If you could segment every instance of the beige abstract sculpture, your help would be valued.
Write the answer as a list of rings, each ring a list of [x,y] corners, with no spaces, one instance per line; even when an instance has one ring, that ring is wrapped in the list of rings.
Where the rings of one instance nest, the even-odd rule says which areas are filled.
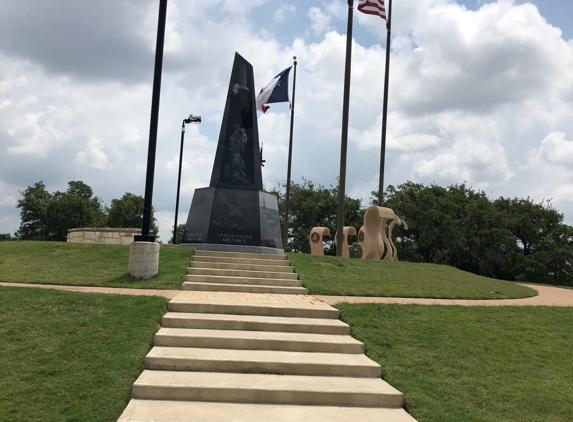
[[[368,250],[368,245],[366,241],[364,229],[364,226],[361,226],[358,233],[358,241],[362,251],[362,259],[366,259],[366,257]]]
[[[348,240],[348,236],[351,235],[356,235],[356,229],[352,226],[344,226],[343,229],[343,238],[342,251],[341,256],[345,258],[349,258],[350,252],[349,254]],[[337,242],[336,232],[335,234],[334,241],[335,246],[338,247]]]
[[[395,225],[403,225],[404,229],[408,231],[408,228],[407,223],[403,220],[398,217],[394,220],[393,220],[389,226],[388,233],[388,238],[391,244],[393,252],[391,261],[398,261],[398,256],[397,249],[392,239],[392,231]]]
[[[391,239],[392,233],[392,228],[397,224],[403,224],[401,220],[397,217],[392,209],[384,207],[372,206],[367,209],[364,215],[364,223],[359,232],[359,242],[363,252],[362,259],[380,260],[386,250],[385,260],[393,261],[398,259],[397,251],[395,246]],[[389,220],[391,220],[388,237],[386,234],[386,225]]]
[[[324,255],[323,236],[329,236],[331,231],[326,227],[313,227],[310,233],[309,239],[311,251],[311,255]]]

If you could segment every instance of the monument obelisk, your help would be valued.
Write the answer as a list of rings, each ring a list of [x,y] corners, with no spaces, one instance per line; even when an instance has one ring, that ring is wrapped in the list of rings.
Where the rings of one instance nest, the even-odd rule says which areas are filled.
[[[281,235],[277,197],[263,190],[253,72],[253,66],[236,52],[232,70],[221,128],[209,187],[196,189],[194,194],[185,229],[181,246],[191,246],[197,249],[236,252],[271,253],[280,254],[284,253]]]

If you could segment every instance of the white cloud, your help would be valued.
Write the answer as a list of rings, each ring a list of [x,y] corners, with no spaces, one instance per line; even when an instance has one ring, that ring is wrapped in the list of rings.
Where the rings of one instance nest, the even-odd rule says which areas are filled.
[[[339,0],[328,0],[322,2],[322,6],[323,6],[327,14],[337,18],[343,21],[346,21],[348,11],[348,7],[347,2]]]
[[[505,152],[502,146],[482,144],[466,140],[457,143],[448,151],[442,151],[429,160],[423,158],[413,165],[413,174],[417,179],[432,180],[441,183],[449,184],[467,181],[476,188],[485,189],[495,185],[507,183],[514,176],[514,172],[509,169]]]
[[[573,128],[573,42],[565,42],[556,29],[549,25],[533,5],[500,0],[470,11],[451,0],[407,0],[395,2],[392,47],[385,184],[399,184],[411,179],[424,183],[458,183],[466,180],[474,186],[494,189],[493,195],[546,197],[559,197],[566,216],[573,216],[571,162],[569,158]],[[64,188],[68,180],[83,180],[107,203],[127,192],[143,195],[145,176],[157,14],[156,2],[141,1],[136,27],[124,27],[134,19],[128,11],[134,0],[119,3],[105,0],[107,13],[79,4],[70,12],[95,11],[85,29],[67,21],[56,6],[48,13],[43,5],[28,18],[39,24],[26,30],[10,24],[21,43],[10,45],[5,37],[0,44],[0,178],[6,185],[4,197],[18,198],[17,190],[44,179],[50,191]],[[154,200],[163,241],[169,240],[176,192],[181,120],[191,113],[204,116],[200,126],[187,126],[179,217],[183,224],[194,190],[209,184],[234,53],[238,52],[253,64],[257,89],[298,57],[292,179],[299,182],[303,178],[328,186],[335,184],[339,173],[342,99],[346,37],[346,1],[312,0],[300,8],[298,1],[284,4],[263,1],[215,0],[206,3],[174,0],[169,3],[156,162]],[[385,24],[380,18],[355,13],[352,67],[347,192],[367,200],[370,192],[377,189],[385,58]],[[270,189],[286,179],[290,113],[286,104],[275,104],[259,121],[260,141],[264,143],[263,183]],[[0,223],[0,232],[16,231],[19,211],[5,198],[0,211],[11,223]],[[56,34],[49,39],[53,50],[37,48],[57,25],[77,35],[75,39]],[[16,0],[8,0],[10,13],[0,18],[6,23],[22,16]],[[86,48],[66,50],[75,41]],[[276,24],[283,16],[290,25]],[[104,26],[109,33],[97,33]]]
[[[506,103],[517,103],[532,97],[546,96],[547,90],[560,86],[570,86],[571,79],[567,70],[573,66],[571,47],[562,39],[559,31],[546,23],[535,6],[529,4],[515,5],[512,1],[502,0],[487,4],[476,11],[469,11],[455,3],[439,4],[429,8],[427,16],[408,32],[402,31],[394,45],[396,57],[392,62],[392,74],[394,98],[404,109],[412,113],[421,113],[438,110],[465,109],[478,111],[489,110]]]
[[[167,243],[171,240],[173,236],[174,214],[175,204],[173,204],[173,211],[156,211],[154,215],[157,221],[157,225],[159,228],[160,239],[163,243]],[[179,209],[184,212],[179,213],[178,224],[185,224],[188,210],[187,211]]]
[[[536,150],[531,150],[529,164],[534,167],[540,162],[545,161],[553,165],[567,166],[573,166],[573,141],[569,141],[565,139],[565,133],[561,132],[554,132],[546,136],[542,141],[540,147]]]
[[[537,148],[530,148],[528,152],[529,157],[527,164],[522,167],[525,174],[529,175],[528,182],[528,194],[537,198],[552,198],[555,205],[566,212],[573,206],[573,141],[567,140],[563,132],[554,132],[547,135],[541,142]]]
[[[77,154],[77,160],[80,164],[94,168],[100,170],[112,170],[107,156],[102,150],[102,142],[95,138],[90,138],[87,145],[86,149],[82,151]]]
[[[283,22],[285,19],[287,14],[294,14],[296,11],[296,6],[292,4],[282,4],[279,9],[277,9],[274,13],[274,19],[278,22]]]
[[[235,18],[241,17],[245,15],[253,9],[265,4],[267,0],[251,0],[247,1],[243,0],[222,0],[222,9],[228,13]]]
[[[308,17],[311,21],[311,29],[315,35],[322,35],[325,31],[329,29],[330,21],[330,16],[322,11],[322,9],[315,7],[310,7],[308,13]]]
[[[5,183],[0,180],[0,210],[2,207],[11,208],[16,207],[17,203],[17,200],[14,194],[15,193],[13,187],[12,189]]]

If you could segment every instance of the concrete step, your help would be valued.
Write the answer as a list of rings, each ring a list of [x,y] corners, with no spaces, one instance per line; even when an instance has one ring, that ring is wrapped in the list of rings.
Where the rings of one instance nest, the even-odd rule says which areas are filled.
[[[219,262],[203,262],[194,260],[190,262],[190,267],[195,268],[205,268],[214,269],[235,270],[258,271],[280,273],[294,273],[294,269],[292,266],[284,265],[261,264],[243,263],[228,263],[217,261]]]
[[[154,370],[247,373],[255,373],[289,375],[314,375],[373,378],[381,378],[381,366],[362,354],[317,353],[282,351],[217,349],[198,348],[154,347],[145,358],[145,368]]]
[[[221,257],[213,256],[200,256],[194,255],[191,262],[214,262],[218,263],[222,262],[229,263],[245,264],[256,265],[262,265],[285,266],[290,266],[290,261],[287,259],[274,259],[272,260],[256,258],[241,258],[225,257],[222,260]]]
[[[274,254],[263,254],[251,253],[231,252],[209,251],[200,250],[196,250],[194,256],[206,256],[224,258],[222,259],[231,258],[239,258],[248,259],[246,258],[255,259],[275,260],[279,261],[288,259],[286,255]]]
[[[288,405],[255,404],[247,403],[218,403],[214,405],[210,402],[146,400],[132,399],[117,422],[176,422],[275,422],[315,422],[319,421],[330,422],[417,422],[405,410],[396,408],[352,407],[328,406]]]
[[[187,347],[256,350],[274,350],[308,352],[341,353],[359,354],[364,353],[364,345],[350,336],[300,333],[289,333],[258,331],[218,330],[175,328],[167,328],[163,327],[154,335],[154,346],[163,347]]]
[[[275,286],[265,285],[248,285],[240,284],[218,283],[185,282],[184,282],[182,285],[182,290],[191,291],[216,291],[239,292],[264,293],[277,294],[295,294],[304,295],[308,294],[308,289],[301,287]]]
[[[257,331],[295,332],[304,333],[342,335],[350,335],[350,329],[348,325],[337,319],[302,318],[284,317],[277,317],[246,315],[230,315],[216,314],[168,312],[162,319],[162,326],[168,328],[185,328],[208,329],[234,330]]]
[[[363,378],[307,376],[256,374],[162,371],[144,370],[132,387],[132,397],[137,399],[158,400],[186,400],[201,401],[297,404],[306,404],[340,406],[365,406],[398,408],[402,406],[403,398],[400,392],[379,378]]]
[[[187,273],[190,275],[211,275],[227,277],[248,277],[257,278],[280,279],[298,280],[298,274],[294,273],[262,271],[230,269],[219,269],[195,267],[189,267]]]
[[[233,277],[214,275],[203,275],[191,274],[184,277],[184,282],[197,282],[212,283],[235,284],[265,285],[286,286],[301,287],[303,284],[302,280],[277,278],[278,279],[265,278],[243,277]]]
[[[264,302],[262,301],[265,295],[250,294],[244,293],[253,301],[245,302],[237,302],[230,300],[226,300],[222,295],[220,299],[189,298],[184,296],[182,292],[180,295],[170,300],[167,304],[168,311],[175,312],[222,314],[251,315],[289,317],[338,319],[339,315],[339,311],[331,306],[324,304],[315,304],[306,302],[294,303],[286,303]]]

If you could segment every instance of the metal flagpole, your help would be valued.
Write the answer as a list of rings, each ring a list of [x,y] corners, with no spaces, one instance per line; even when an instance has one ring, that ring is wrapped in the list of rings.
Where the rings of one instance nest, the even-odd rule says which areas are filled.
[[[142,231],[142,235],[138,236],[134,236],[134,241],[138,241],[155,242],[155,236],[150,235],[154,174],[156,151],[158,120],[160,97],[163,54],[167,5],[167,0],[160,0],[157,36],[154,75],[152,97],[151,117],[146,179],[143,216]]]
[[[392,0],[389,0],[389,5],[387,17],[387,32],[386,55],[385,72],[384,93],[383,106],[382,125],[381,144],[380,167],[379,181],[378,200],[378,206],[382,206],[383,202],[384,174],[385,159],[386,137],[387,115],[388,96],[389,76],[390,52],[391,28]]]
[[[291,173],[292,154],[293,134],[294,115],[295,99],[296,77],[297,65],[296,56],[293,57],[294,63],[294,67],[293,86],[292,93],[291,116],[290,128],[289,147],[288,161],[287,172],[287,178],[285,200],[285,207],[284,228],[283,239],[284,243],[283,248],[286,253],[288,246],[288,237],[289,215],[289,199],[290,195]]]
[[[339,185],[338,200],[337,228],[336,239],[337,245],[336,252],[336,256],[342,256],[344,217],[344,206],[345,192],[346,170],[347,147],[348,133],[349,99],[351,68],[352,36],[353,2],[354,0],[348,0],[348,14],[346,52],[343,102],[342,121],[341,149]]]

